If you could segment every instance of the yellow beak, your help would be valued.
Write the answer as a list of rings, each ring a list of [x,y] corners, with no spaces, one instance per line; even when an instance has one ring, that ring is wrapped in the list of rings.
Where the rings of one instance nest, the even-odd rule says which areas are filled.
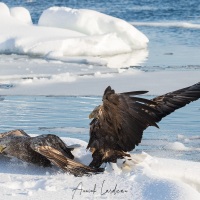
[[[92,119],[93,118],[93,114],[91,112],[89,115],[89,119]]]
[[[2,153],[6,147],[1,145],[0,146],[0,153]]]

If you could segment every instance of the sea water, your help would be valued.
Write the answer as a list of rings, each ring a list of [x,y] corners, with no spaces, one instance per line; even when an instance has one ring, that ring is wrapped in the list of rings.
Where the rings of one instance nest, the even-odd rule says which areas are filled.
[[[0,103],[1,115],[0,132],[9,131],[15,129],[22,129],[31,134],[49,134],[47,133],[55,134],[61,137],[68,137],[80,139],[89,142],[89,125],[90,121],[88,117],[90,113],[95,107],[101,103],[101,97],[97,96],[73,96],[69,97],[65,96],[2,96]],[[158,124],[160,128],[150,127],[144,131],[142,143],[134,150],[136,153],[145,152],[157,156],[191,160],[196,161],[200,161],[200,127],[199,123],[200,119],[200,101],[196,101],[166,117]],[[146,98],[153,98],[153,96],[146,96]]]
[[[15,1],[9,0],[0,1],[5,3],[11,7],[16,6],[22,6],[27,8],[31,12],[33,20],[36,23],[43,10],[48,8],[52,6],[64,6],[74,8],[84,8],[96,10],[116,17],[125,19],[127,21],[131,21],[135,20],[140,21],[146,21],[150,22],[157,21],[165,21],[169,20],[178,21],[185,21],[199,23],[199,11],[200,5],[198,0],[193,0],[189,1],[185,0],[178,1],[168,0],[156,0],[158,1],[146,0],[137,1],[131,0],[117,0],[119,1],[111,0],[84,0],[80,1],[76,0],[46,0],[42,1],[36,0],[19,0]]]

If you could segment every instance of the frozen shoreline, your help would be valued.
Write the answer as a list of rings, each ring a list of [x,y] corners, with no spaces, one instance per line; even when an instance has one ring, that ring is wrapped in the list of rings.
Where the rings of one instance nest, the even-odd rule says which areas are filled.
[[[16,76],[9,75],[0,77],[0,95],[52,95],[75,96],[79,96],[102,95],[105,88],[109,85],[113,87],[117,92],[129,91],[138,90],[145,90],[149,91],[148,95],[160,95],[172,91],[185,87],[192,85],[200,81],[199,79],[200,75],[200,71],[171,71],[149,72],[142,72],[138,70],[129,70],[128,72],[112,74],[113,73],[103,74],[100,72],[96,72],[91,75],[83,75],[79,76],[75,74],[67,73],[63,73],[55,75],[41,75],[41,77],[35,76],[26,76],[22,75]]]

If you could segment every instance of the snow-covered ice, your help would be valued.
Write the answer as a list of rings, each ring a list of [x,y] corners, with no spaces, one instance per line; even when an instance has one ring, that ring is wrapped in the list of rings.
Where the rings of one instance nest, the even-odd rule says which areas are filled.
[[[51,59],[55,59],[68,60],[70,56],[77,57],[84,56],[86,60],[92,57],[98,57],[98,59],[108,63],[106,64],[110,66],[109,59],[99,59],[102,57],[114,56],[124,54],[132,54],[136,59],[133,63],[146,59],[148,38],[141,32],[125,21],[120,19],[109,16],[95,11],[83,9],[78,10],[64,7],[53,7],[44,11],[39,20],[39,25],[32,25],[32,21],[28,10],[22,7],[17,7],[10,9],[3,3],[0,3],[0,25],[1,29],[0,36],[0,53],[9,53],[24,54],[32,56],[40,56]],[[138,60],[138,51],[141,57]]]
[[[116,36],[128,45],[132,49],[142,49],[147,47],[148,39],[147,37],[131,25],[125,21],[114,17],[103,14],[93,10],[81,9],[74,9],[63,7],[53,7],[44,11],[39,20],[38,24],[42,26],[46,26],[63,28],[73,30],[90,36],[99,35],[116,34]],[[105,46],[109,47],[109,43]],[[120,49],[124,47],[122,46]]]
[[[128,162],[129,166],[123,165],[119,162],[117,166],[111,166],[107,164],[105,173],[87,177],[74,177],[73,175],[65,174],[56,168],[42,168],[29,164],[24,163],[18,160],[9,160],[5,158],[1,158],[0,169],[0,187],[1,197],[6,200],[11,199],[62,199],[122,199],[120,198],[145,200],[158,200],[162,199],[171,200],[185,200],[189,199],[198,200],[200,196],[199,192],[200,188],[200,163],[152,157],[145,153],[140,154],[132,154],[132,162]],[[77,148],[73,152],[77,159],[87,165],[91,160],[91,154],[85,150],[87,143],[80,140],[68,138],[61,138],[68,144],[80,144],[81,147]]]
[[[108,70],[102,67],[98,67],[100,71],[97,70],[98,66],[94,68],[87,65],[66,64],[46,63],[41,63],[38,68],[38,62],[29,64],[28,68],[25,63],[21,64],[19,68],[16,68],[16,65],[11,63],[8,68],[6,63],[2,68],[2,72],[0,76],[0,91],[2,95],[65,95],[69,96],[71,95],[75,96],[80,95],[102,95],[105,88],[110,85],[118,92],[137,90],[148,90],[150,95],[159,95],[185,87],[199,82],[200,71],[169,71],[147,72],[133,69],[125,70]],[[105,73],[101,71],[105,69]],[[74,67],[73,71],[70,70]]]

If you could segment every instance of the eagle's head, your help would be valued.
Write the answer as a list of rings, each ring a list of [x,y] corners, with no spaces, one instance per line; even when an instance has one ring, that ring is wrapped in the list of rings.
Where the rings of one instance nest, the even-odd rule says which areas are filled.
[[[99,115],[101,115],[101,107],[103,106],[100,105],[98,106],[96,106],[93,111],[89,114],[89,119],[95,118],[99,118]]]

